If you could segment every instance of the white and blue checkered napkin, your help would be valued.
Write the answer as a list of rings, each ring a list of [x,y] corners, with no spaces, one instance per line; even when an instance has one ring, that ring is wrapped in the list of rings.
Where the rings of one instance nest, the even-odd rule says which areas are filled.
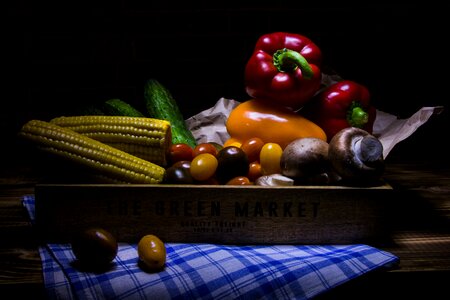
[[[363,244],[347,245],[255,245],[243,246],[208,244],[174,243],[166,243],[167,257],[165,269],[156,273],[147,273],[141,270],[138,265],[137,245],[120,243],[118,254],[111,269],[101,273],[95,273],[78,270],[73,263],[75,258],[69,244],[47,244],[39,249],[43,265],[44,282],[50,298],[57,299],[233,299],[309,299],[359,276],[377,269],[390,268],[400,260],[393,254]],[[28,195],[23,197],[23,202],[29,213],[31,220],[34,221],[34,195]]]

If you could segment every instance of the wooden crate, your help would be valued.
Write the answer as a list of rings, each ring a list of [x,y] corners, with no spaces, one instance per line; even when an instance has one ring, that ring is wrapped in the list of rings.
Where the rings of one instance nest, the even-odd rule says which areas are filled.
[[[47,242],[65,242],[74,232],[90,226],[100,226],[111,231],[121,242],[137,242],[143,235],[151,233],[156,235],[166,242],[206,242],[230,244],[325,244],[369,242],[386,237],[386,216],[393,190],[389,184],[368,188],[333,186],[306,186],[284,187],[189,185],[114,185],[82,184],[78,185],[52,184],[38,184],[35,188],[36,224],[40,234]]]

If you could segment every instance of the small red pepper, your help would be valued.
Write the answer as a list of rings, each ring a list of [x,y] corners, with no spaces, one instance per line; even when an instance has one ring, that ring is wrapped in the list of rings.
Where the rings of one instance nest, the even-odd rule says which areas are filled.
[[[376,114],[376,109],[370,102],[370,93],[366,87],[356,82],[348,80],[344,80],[339,82],[332,84],[316,95],[312,101],[300,111],[301,114],[321,127],[326,133],[328,141],[340,130],[349,127],[355,127],[363,129],[370,133],[373,131],[373,125]]]
[[[320,66],[322,59],[322,54],[320,49],[308,38],[298,34],[282,32],[276,32],[261,36],[258,40],[253,53],[246,65],[245,72],[245,83],[247,94],[256,99],[267,100],[296,110],[300,108],[311,99],[314,94],[319,90],[321,82],[321,73]]]

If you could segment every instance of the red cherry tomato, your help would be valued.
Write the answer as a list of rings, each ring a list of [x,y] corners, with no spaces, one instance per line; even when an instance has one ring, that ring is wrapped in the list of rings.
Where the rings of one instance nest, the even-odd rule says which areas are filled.
[[[201,143],[197,145],[196,146],[193,150],[193,157],[195,157],[203,153],[209,153],[213,155],[213,156],[217,156],[218,151],[216,147],[213,144],[209,143]]]
[[[261,176],[262,176],[262,172],[261,165],[258,161],[255,161],[249,164],[249,171],[247,177],[248,177],[250,181],[254,182],[255,180]]]
[[[183,143],[179,143],[175,144],[172,144],[169,148],[168,158],[169,162],[171,165],[179,161],[191,161],[193,158],[193,148],[187,144]]]
[[[264,145],[263,139],[256,137],[247,140],[243,142],[240,148],[247,154],[249,162],[259,161],[260,152],[262,148]]]
[[[242,176],[238,176],[229,180],[226,184],[227,185],[252,185],[248,177]]]

